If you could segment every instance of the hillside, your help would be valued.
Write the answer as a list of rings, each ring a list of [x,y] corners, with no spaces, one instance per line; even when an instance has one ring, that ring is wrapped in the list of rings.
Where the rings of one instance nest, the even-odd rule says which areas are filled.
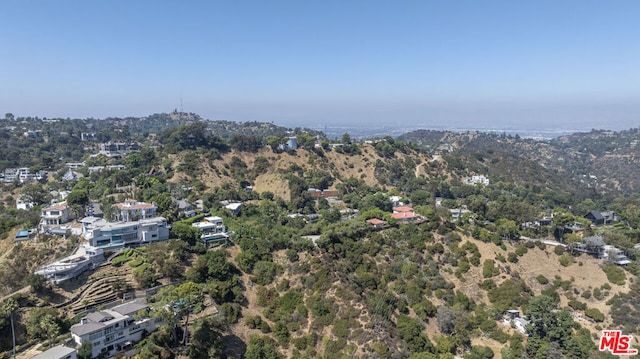
[[[491,134],[431,132],[406,135],[430,150],[389,138],[358,144],[345,137],[342,143],[329,143],[299,131],[297,149],[287,149],[281,144],[294,130],[268,135],[270,124],[234,124],[227,128],[253,128],[258,132],[215,132],[197,118],[188,123],[166,128],[157,137],[139,138],[141,150],[118,158],[84,158],[103,164],[122,164],[126,169],[90,173],[84,168],[85,178],[66,181],[57,173],[44,182],[4,184],[2,217],[23,219],[3,225],[2,294],[19,302],[19,344],[48,340],[35,320],[49,314],[63,334],[85,308],[96,308],[130,290],[172,284],[147,298],[160,313],[191,292],[192,312],[179,315],[172,327],[169,322],[139,344],[139,357],[248,358],[436,358],[607,357],[594,346],[602,328],[619,328],[637,338],[640,307],[636,297],[639,268],[633,247],[640,237],[640,199],[627,195],[623,187],[596,186],[579,174],[593,170],[579,165],[577,147],[598,146],[581,135],[545,142]],[[105,208],[128,197],[155,204],[162,215],[172,222],[171,240],[123,252],[103,267],[59,288],[51,288],[40,278],[20,275],[70,251],[80,238],[64,240],[47,236],[15,246],[12,234],[38,217],[40,207],[52,199],[52,190],[70,189],[75,202],[92,199]],[[199,240],[200,234],[179,211],[173,199],[203,200],[204,212],[222,217],[231,235],[228,247],[207,249]],[[571,249],[588,236],[601,236],[606,243],[622,249],[633,261],[623,268]],[[517,310],[533,323],[527,336],[501,321],[506,310]],[[584,216],[587,211],[613,209],[621,220],[594,228]],[[619,161],[623,139],[617,139],[609,150],[589,153],[595,161]],[[415,209],[413,222],[392,214],[391,196]],[[21,211],[12,208],[21,194],[40,201],[33,210]],[[222,207],[221,201],[241,201],[243,210],[236,217]],[[2,320],[0,349],[9,351],[10,326]],[[315,198],[309,189],[334,191],[329,199]],[[189,317],[189,346],[178,340]],[[485,175],[486,184],[468,184],[470,176]],[[614,172],[606,180],[633,185]],[[385,221],[382,227],[373,227],[367,219]],[[550,224],[538,223],[545,216],[553,218]],[[162,120],[180,121],[175,114]],[[596,144],[604,134],[593,133]]]

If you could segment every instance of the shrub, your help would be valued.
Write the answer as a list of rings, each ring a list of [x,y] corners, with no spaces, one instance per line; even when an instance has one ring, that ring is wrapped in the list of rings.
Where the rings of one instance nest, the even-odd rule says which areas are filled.
[[[483,275],[485,278],[489,278],[498,275],[500,272],[498,268],[494,266],[494,261],[488,259],[483,262]]]
[[[593,297],[598,300],[602,300],[604,297],[600,289],[601,288],[594,288],[593,291]]]
[[[496,287],[497,286],[495,282],[491,279],[485,279],[480,285],[481,288],[485,290],[489,290]]]
[[[536,279],[540,284],[545,285],[549,283],[549,280],[543,275],[541,274],[537,276]]]
[[[559,257],[559,262],[563,267],[567,267],[573,263],[574,261],[573,257],[570,255],[566,253]]]
[[[597,322],[603,322],[605,317],[604,318],[604,314],[597,309],[595,308],[590,308],[585,310],[585,315]]]
[[[625,275],[624,270],[616,266],[612,265],[608,265],[604,267],[603,268],[603,269],[607,276],[607,279],[612,283],[620,285],[624,285],[625,283]]]
[[[575,299],[573,299],[568,302],[568,305],[575,310],[584,310],[587,308],[586,304]]]
[[[508,252],[507,260],[512,263],[517,263],[518,261],[518,255],[515,253],[514,252],[510,252],[509,254]]]
[[[490,301],[494,306],[496,308],[501,311],[522,306],[527,303],[531,296],[531,291],[522,280],[508,279],[499,286],[488,291],[488,297]]]
[[[256,329],[260,328],[260,327],[263,322],[262,318],[260,316],[256,315],[257,316],[247,316],[245,319],[245,324],[251,329]]]
[[[515,252],[518,256],[522,256],[528,252],[528,250],[527,246],[521,244],[517,246]]]
[[[111,264],[114,266],[118,267],[127,262],[131,260],[131,259],[129,256],[122,254],[112,259]]]
[[[563,254],[564,254],[565,250],[564,247],[557,245],[554,249],[554,253],[559,256]]]
[[[585,290],[587,291],[584,291],[581,295],[582,298],[587,299],[591,298],[591,292],[589,290]]]
[[[133,268],[136,268],[140,266],[144,261],[144,259],[142,258],[138,258],[134,260],[129,262],[128,265]]]

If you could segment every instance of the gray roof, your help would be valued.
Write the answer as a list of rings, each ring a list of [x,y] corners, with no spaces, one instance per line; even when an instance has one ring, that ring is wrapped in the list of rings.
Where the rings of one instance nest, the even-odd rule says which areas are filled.
[[[104,324],[95,322],[90,322],[83,324],[81,323],[73,325],[70,329],[70,331],[78,336],[83,336],[83,335],[95,332],[104,328]]]
[[[39,354],[32,357],[32,359],[58,359],[66,356],[72,353],[76,352],[76,349],[71,348],[60,345],[55,347],[51,348],[44,352]]]
[[[135,313],[139,311],[147,308],[147,304],[135,301],[134,301],[126,303],[125,303],[112,308],[112,310],[117,312],[123,315],[129,315]]]
[[[596,211],[595,210],[590,212],[587,215],[591,214],[595,220],[603,220],[604,218],[604,216],[600,213],[602,212]]]
[[[94,312],[87,315],[86,318],[87,319],[93,322],[102,322],[110,320],[114,318],[113,316],[108,313],[104,312]]]

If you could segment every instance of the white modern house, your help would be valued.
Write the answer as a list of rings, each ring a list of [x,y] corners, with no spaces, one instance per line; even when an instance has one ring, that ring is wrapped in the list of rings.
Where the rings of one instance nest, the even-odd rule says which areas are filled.
[[[70,279],[77,277],[85,271],[93,268],[104,261],[104,254],[102,249],[93,247],[86,245],[82,245],[77,249],[75,253],[71,255],[58,260],[52,263],[45,265],[35,272],[36,274],[45,276],[52,284],[57,285],[62,283]]]
[[[16,201],[16,208],[20,210],[27,210],[35,206],[35,203],[24,199],[23,199],[21,195]]]
[[[623,250],[619,249],[614,246],[610,245],[604,245],[602,248],[602,259],[606,260],[617,265],[626,265],[631,263],[631,261],[626,255]]]
[[[131,349],[134,344],[142,339],[144,335],[153,332],[161,323],[161,319],[155,319],[148,316],[148,306],[144,302],[133,301],[116,306],[111,309],[107,309],[97,312],[93,312],[82,318],[80,323],[73,325],[70,329],[73,341],[79,346],[86,342],[91,342],[92,346],[92,357],[95,358],[101,355],[108,357],[112,357],[117,353]]]
[[[474,185],[478,184],[486,186],[490,185],[490,181],[486,176],[482,175],[475,175],[465,179],[464,182],[469,185]]]
[[[3,175],[3,181],[8,182],[19,181],[20,183],[24,183],[28,182],[32,180],[42,180],[46,175],[46,171],[39,171],[35,173],[30,172],[29,168],[9,168],[4,170]]]
[[[205,245],[210,246],[222,245],[226,244],[229,236],[227,232],[226,228],[221,217],[213,216],[209,217],[205,217],[202,222],[198,222],[192,223],[192,226],[196,228],[200,231],[201,235],[201,240]]]
[[[169,227],[166,219],[162,217],[158,217],[126,222],[108,222],[102,218],[92,217],[85,217],[82,221],[82,233],[91,246],[102,248],[116,249],[128,247],[134,247],[155,242],[166,241],[169,239]]]

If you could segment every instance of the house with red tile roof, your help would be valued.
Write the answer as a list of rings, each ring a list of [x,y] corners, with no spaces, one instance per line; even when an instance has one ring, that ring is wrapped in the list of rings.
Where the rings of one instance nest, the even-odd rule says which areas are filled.
[[[68,222],[74,219],[68,205],[66,201],[62,202],[56,203],[42,209],[41,214],[42,219],[41,223],[45,226],[55,226],[63,224]]]
[[[375,218],[370,218],[372,219],[368,219],[367,222],[377,229],[381,229],[385,227],[387,223],[385,221]]]
[[[114,220],[117,221],[128,222],[157,217],[157,207],[152,203],[139,202],[134,199],[128,199],[123,202],[113,205],[114,211]]]
[[[400,206],[398,207],[394,207],[391,216],[393,218],[399,223],[420,223],[425,222],[426,218],[416,213],[412,207],[406,206]]]

